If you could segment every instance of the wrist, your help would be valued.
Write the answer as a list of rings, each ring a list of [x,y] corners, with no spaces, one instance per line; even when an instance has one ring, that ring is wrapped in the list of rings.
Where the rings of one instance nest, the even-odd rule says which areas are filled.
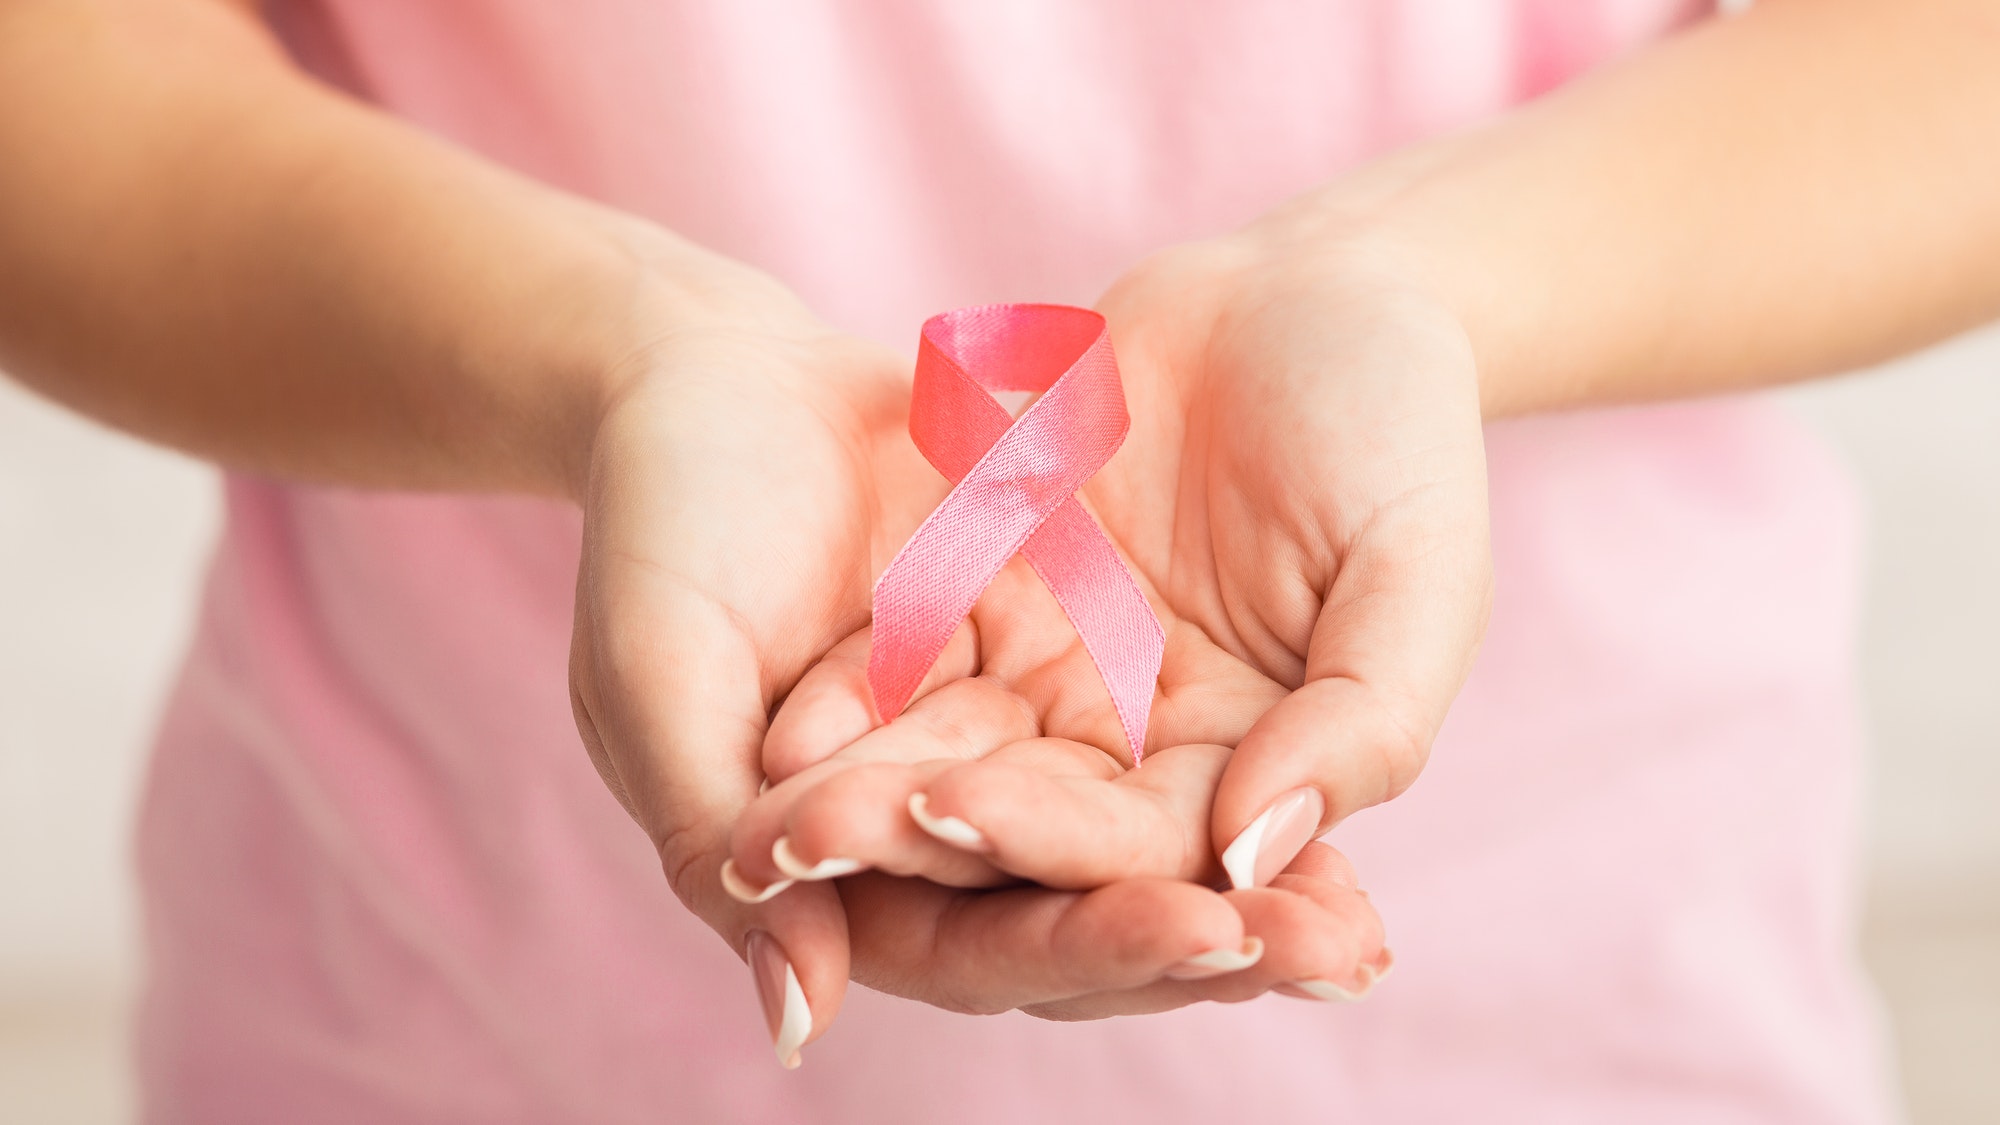
[[[1335,286],[1364,284],[1378,291],[1387,288],[1439,308],[1460,326],[1473,355],[1482,416],[1490,420],[1545,405],[1519,378],[1516,341],[1523,336],[1516,323],[1535,307],[1536,297],[1472,249],[1477,240],[1463,236],[1433,203],[1427,188],[1448,163],[1448,143],[1405,150],[1279,206],[1231,237],[1243,258],[1257,263],[1253,270],[1280,276],[1312,276]]]
[[[608,418],[646,383],[658,381],[662,349],[693,334],[738,332],[789,335],[812,332],[816,324],[796,297],[768,275],[708,251],[644,221],[608,212],[592,218],[597,243],[586,281],[571,288],[570,315],[556,317],[568,352],[561,369],[559,402],[546,419],[538,438],[544,488],[582,504]]]

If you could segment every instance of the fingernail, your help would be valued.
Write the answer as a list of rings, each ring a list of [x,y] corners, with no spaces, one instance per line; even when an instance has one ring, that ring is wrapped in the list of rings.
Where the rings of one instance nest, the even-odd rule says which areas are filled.
[[[1263,810],[1222,853],[1222,864],[1235,890],[1249,889],[1266,884],[1280,872],[1314,836],[1324,811],[1324,799],[1314,787],[1303,787],[1283,794]]]
[[[756,930],[746,934],[746,953],[779,1063],[787,1069],[796,1069],[802,1061],[800,1050],[811,1029],[812,1017],[802,988],[781,946],[767,932]]]
[[[720,880],[725,892],[738,901],[747,904],[758,904],[769,900],[792,885],[792,879],[781,879],[759,889],[742,877],[731,858],[721,866]]]
[[[863,869],[865,865],[856,860],[832,857],[823,859],[816,864],[808,865],[801,860],[793,849],[787,837],[780,837],[773,845],[772,858],[775,865],[792,880],[805,881],[825,880],[853,874]]]
[[[1262,956],[1264,944],[1260,938],[1253,936],[1246,939],[1240,949],[1217,949],[1192,956],[1166,971],[1165,976],[1169,979],[1187,981],[1204,979],[1242,970],[1254,965]]]
[[[1370,987],[1389,975],[1395,964],[1395,957],[1389,948],[1383,947],[1373,962],[1362,966],[1360,970],[1366,983]]]
[[[1384,946],[1371,962],[1360,965],[1357,970],[1359,989],[1350,990],[1323,980],[1299,980],[1291,982],[1293,986],[1319,999],[1334,1002],[1354,1002],[1365,998],[1377,983],[1388,976],[1395,964],[1394,953]]]
[[[909,813],[921,829],[941,841],[959,848],[982,852],[991,848],[983,832],[961,819],[953,816],[935,816],[929,812],[927,794],[919,792],[911,795],[908,802]]]
[[[1340,987],[1328,981],[1307,979],[1289,982],[1295,987],[1320,1000],[1331,1002],[1356,1002],[1364,998],[1370,988],[1365,985],[1357,992]]]

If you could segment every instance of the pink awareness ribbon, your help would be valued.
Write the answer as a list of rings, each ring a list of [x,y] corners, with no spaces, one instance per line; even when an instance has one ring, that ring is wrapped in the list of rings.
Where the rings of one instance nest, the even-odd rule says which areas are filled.
[[[1054,305],[1002,304],[962,308],[933,317],[922,326],[909,428],[918,449],[954,486],[893,559],[873,589],[873,639],[867,672],[877,708],[885,722],[899,714],[984,590],[1016,552],[1023,555],[1065,611],[1108,689],[1137,766],[1142,757],[1146,727],[1164,649],[1163,630],[1130,571],[1074,493],[1108,461],[1127,435],[1129,419],[1105,320],[1092,310]],[[1015,420],[991,395],[996,391],[1044,392]]]

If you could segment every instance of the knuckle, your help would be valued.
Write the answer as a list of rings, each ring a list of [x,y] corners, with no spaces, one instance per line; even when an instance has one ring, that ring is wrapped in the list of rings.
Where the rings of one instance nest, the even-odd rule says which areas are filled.
[[[998,1015],[1011,1010],[1011,1006],[1001,1004],[989,997],[980,997],[964,995],[955,990],[947,990],[932,1001],[934,1005],[959,1014],[978,1016]]]
[[[1427,759],[1430,747],[1430,739],[1402,724],[1395,724],[1391,735],[1379,744],[1386,788],[1384,799],[1391,799],[1404,793],[1415,781]]]
[[[926,963],[904,964],[886,971],[884,966],[857,960],[855,968],[855,981],[881,992],[914,1000],[956,1014],[978,1016],[995,1015],[1011,1010],[1012,1006],[1000,1003],[992,995],[980,993],[953,975],[937,971],[935,966]]]
[[[660,639],[655,631],[640,627],[633,620],[615,619],[604,623],[596,630],[593,661],[599,683],[612,686],[642,681],[649,670],[658,664],[660,656]]]
[[[667,882],[678,898],[692,910],[704,896],[702,892],[708,883],[719,879],[718,868],[709,849],[703,846],[698,834],[691,825],[670,825],[650,831]]]
[[[1433,740],[1432,727],[1418,717],[1415,701],[1386,695],[1376,688],[1374,711],[1379,718],[1370,741],[1381,780],[1382,792],[1372,803],[1379,803],[1400,796],[1414,783],[1427,761]]]
[[[875,796],[880,788],[880,766],[857,766],[833,774],[797,798],[788,811],[785,820],[785,831],[797,842],[829,844],[851,835],[858,818],[858,811],[867,809],[879,802]]]
[[[1087,1004],[1076,1001],[1066,1000],[1025,1006],[1020,1009],[1024,1014],[1034,1018],[1051,1022],[1081,1022],[1101,1019],[1115,1013],[1099,1011]]]
[[[851,816],[846,809],[828,803],[823,795],[816,792],[798,801],[788,813],[782,832],[801,853],[816,857],[846,855],[856,850],[853,845],[856,837]]]

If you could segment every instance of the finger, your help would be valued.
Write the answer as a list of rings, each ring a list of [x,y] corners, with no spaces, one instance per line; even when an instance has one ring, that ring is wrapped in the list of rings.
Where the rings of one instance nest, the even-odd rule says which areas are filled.
[[[762,744],[763,771],[772,784],[783,781],[855,742],[880,725],[866,673],[873,630],[863,628],[838,644],[805,673],[780,705]],[[912,698],[917,701],[945,685],[977,674],[979,642],[976,627],[969,621],[960,625]]]
[[[772,845],[772,858],[789,876],[803,880],[831,878],[865,869],[896,875],[921,877],[946,886],[967,888],[988,887],[1015,881],[978,854],[953,845],[925,831],[911,813],[910,798],[932,776],[956,763],[928,762],[913,765],[882,763],[861,766],[836,774],[799,797],[788,810],[779,839]]]
[[[1359,1000],[1394,962],[1381,941],[1381,924],[1369,903],[1352,885],[1352,867],[1333,849],[1314,842],[1267,888],[1225,895],[1243,919],[1246,942],[1261,944],[1263,954],[1245,966],[1218,969],[1198,979],[1175,979],[1174,975],[1137,988],[1085,995],[1025,1008],[1029,1015],[1056,1020],[1082,1020],[1165,1011],[1204,1001],[1234,1003],[1253,999],[1273,990],[1301,998],[1323,1000]]]
[[[1269,973],[1290,978],[1275,988],[1287,994],[1321,1000],[1352,1001],[1363,999],[1393,964],[1393,957],[1386,945],[1383,922],[1364,892],[1355,885],[1353,869],[1344,856],[1322,842],[1308,843],[1291,865],[1272,880],[1269,890],[1291,892],[1312,901],[1345,939],[1336,947],[1340,954],[1352,953],[1352,963],[1343,957],[1325,958],[1333,947],[1316,945],[1321,960],[1274,958]]]
[[[1159,879],[1130,880],[1085,893],[1026,888],[981,892],[954,891],[925,882],[869,874],[839,883],[852,921],[855,979],[875,988],[962,1012],[991,1013],[1098,993],[1144,987],[1193,957],[1244,951],[1243,918],[1220,894],[1182,881]]]
[[[1061,740],[1043,739],[1009,746],[982,760],[940,770],[922,788],[924,810],[932,817],[948,817],[964,828],[940,838],[985,857],[1005,872],[1052,887],[1083,890],[1131,877],[1156,876],[1210,882],[1220,873],[1207,834],[1213,793],[1231,752],[1225,746],[1182,746],[1156,752],[1139,769],[1119,771],[1096,749]]]
[[[1389,799],[1412,783],[1476,650],[1490,598],[1483,505],[1469,500],[1459,510],[1408,517],[1385,516],[1369,527],[1369,542],[1350,551],[1316,622],[1309,644],[1305,683],[1258,719],[1239,744],[1218,787],[1213,814],[1213,836],[1235,887],[1260,886],[1281,870],[1304,843],[1359,809]]]
[[[1003,872],[990,861],[978,832],[963,822],[940,817],[914,798],[932,788],[938,777],[967,767],[950,759],[907,764],[883,762],[856,766],[828,776],[791,800],[770,856],[780,871],[794,879],[821,879],[849,874],[865,868],[898,875],[915,876],[953,887],[990,887],[1033,875]],[[1093,781],[1118,772],[1117,765],[1096,748],[1060,739],[1029,739],[1000,746],[991,757],[1008,762],[1007,773],[1028,772],[1037,779],[1067,778]],[[1176,874],[1172,871],[1134,870],[1092,880],[1071,880],[1072,889],[1091,889],[1128,874]],[[1206,803],[1200,818],[1187,820],[1206,853]],[[739,828],[739,846],[760,847],[762,835]],[[769,804],[790,794],[775,791],[759,803]],[[1031,805],[1017,810],[1032,823],[1036,817]],[[1039,798],[1031,789],[1016,799],[1031,802]],[[1049,809],[1050,818],[1068,815],[1064,810]],[[959,688],[955,685],[939,693],[940,699]]]
[[[837,790],[853,802],[852,844],[831,822],[814,822],[825,832],[792,842],[791,854],[800,864],[789,873],[776,860],[777,841],[786,835],[793,804],[840,774],[868,765],[970,760],[1036,733],[1032,714],[1019,699],[991,681],[981,678],[953,680],[912,703],[894,722],[868,732],[851,745],[772,786],[737,819],[730,842],[735,871],[755,887],[767,887],[816,868],[820,879],[850,874],[887,855],[884,834],[896,829],[911,847],[921,847],[945,864],[962,864],[923,838],[907,821],[907,783],[893,800],[873,800],[886,776],[882,774]],[[841,850],[849,847],[877,849],[866,855]]]
[[[1355,893],[1366,899],[1366,894],[1360,890],[1358,877],[1351,862],[1345,855],[1323,841],[1315,841],[1305,845],[1282,872],[1280,877],[1303,877],[1311,881],[1314,887]],[[1315,888],[1315,895],[1321,892]]]
[[[837,895],[823,887],[758,906],[735,901],[722,888],[729,827],[758,792],[757,754],[764,710],[757,655],[719,607],[635,567],[600,574],[588,566],[580,586],[572,656],[572,678],[579,728],[606,778],[652,839],[669,882],[678,897],[746,958],[780,1064],[796,1067],[801,1048],[828,1028],[842,1001],[850,969],[845,918]]]
[[[816,763],[863,736],[878,723],[864,676],[871,633],[865,628],[842,640],[802,676],[778,706],[762,745],[762,768],[767,780],[774,785]]]
[[[1379,917],[1365,897],[1327,876],[1345,862],[1323,844],[1312,843],[1301,854],[1300,860],[1263,888],[1226,892],[1225,896],[1242,917],[1246,934],[1263,943],[1264,954],[1251,966],[1195,982],[1202,998],[1222,1002],[1240,1002],[1274,989],[1295,996],[1323,1000],[1355,1001],[1365,996],[1375,979],[1375,965],[1384,964],[1383,931]]]

